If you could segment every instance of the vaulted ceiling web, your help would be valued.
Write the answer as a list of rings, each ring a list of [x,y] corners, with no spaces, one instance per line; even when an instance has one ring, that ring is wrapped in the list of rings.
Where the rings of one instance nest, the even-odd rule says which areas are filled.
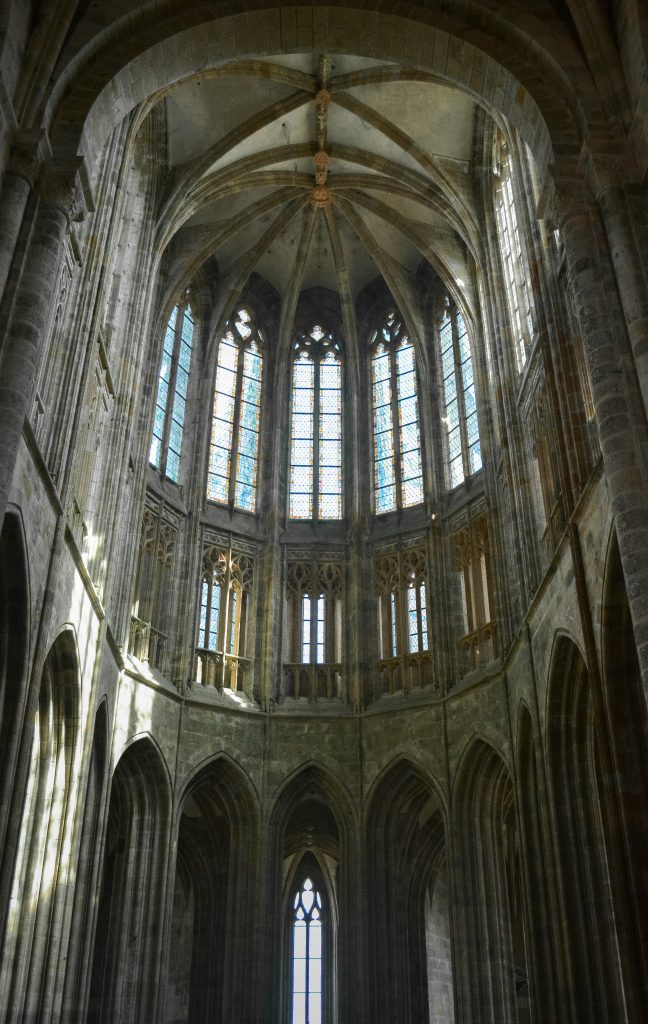
[[[475,102],[466,94],[445,85],[425,73],[351,56],[322,54],[318,60],[307,54],[240,61],[180,84],[165,96],[172,187],[160,221],[160,236],[176,255],[176,272],[181,277],[181,262],[216,257],[228,302],[234,302],[253,271],[265,278],[291,307],[296,303],[300,290],[317,284],[337,292],[349,317],[356,296],[376,275],[382,275],[394,294],[407,299],[417,267],[424,258],[447,278],[466,277],[466,253],[479,248],[470,169],[473,150]]]

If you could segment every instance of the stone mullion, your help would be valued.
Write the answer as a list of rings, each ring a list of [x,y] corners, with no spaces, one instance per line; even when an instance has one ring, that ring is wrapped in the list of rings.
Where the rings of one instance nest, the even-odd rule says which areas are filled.
[[[595,256],[597,247],[590,206],[583,200],[584,183],[569,181],[564,185],[558,180],[556,203],[559,228],[563,238],[591,383],[604,467],[609,486],[619,546],[627,587],[644,690],[648,691],[648,504],[644,497],[645,469],[638,446],[645,442],[645,427],[631,420],[626,410],[625,377],[616,339],[609,324]]]

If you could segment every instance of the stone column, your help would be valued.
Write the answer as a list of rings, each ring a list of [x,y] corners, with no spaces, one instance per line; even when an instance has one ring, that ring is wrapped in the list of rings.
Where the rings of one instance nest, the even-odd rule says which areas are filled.
[[[40,198],[20,274],[13,308],[6,333],[0,346],[0,523],[4,516],[24,423],[44,349],[46,327],[63,251],[63,241],[71,223],[82,219],[86,208],[79,172],[82,162],[79,157],[69,161],[51,162],[44,165],[37,188]],[[16,183],[17,197],[22,196],[23,188]]]
[[[12,141],[8,165],[2,180],[2,186],[0,192],[0,301],[4,293],[29,195],[37,176],[43,154],[39,152],[45,147],[45,137],[43,132],[17,132]]]
[[[598,244],[594,224],[595,208],[589,198],[584,176],[563,177],[555,173],[556,195],[556,222],[563,238],[592,390],[604,468],[610,492],[622,562],[627,585],[644,689],[648,699],[648,490],[640,448],[645,439],[645,424],[633,421],[627,402],[627,384],[632,389],[636,382],[626,380],[623,360],[606,305],[606,290],[597,261]]]
[[[648,295],[642,269],[642,254],[638,251],[636,238],[632,228],[627,203],[627,186],[623,186],[621,176],[607,167],[592,172],[593,181],[609,245],[611,258],[622,303],[626,326],[637,368],[639,384],[645,408],[648,412]]]

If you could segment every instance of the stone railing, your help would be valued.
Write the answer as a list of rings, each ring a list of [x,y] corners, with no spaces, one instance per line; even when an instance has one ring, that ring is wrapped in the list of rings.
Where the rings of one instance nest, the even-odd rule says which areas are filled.
[[[313,664],[291,663],[284,663],[284,696],[291,698],[306,698],[310,700],[323,699],[333,700],[339,698],[341,694],[341,676],[342,666],[338,663]]]
[[[195,678],[201,685],[219,690],[228,689],[232,691],[245,690],[244,678],[252,662],[248,659],[202,648],[196,648]]]
[[[149,623],[135,616],[132,616],[129,640],[129,651],[139,660],[162,672],[166,672],[166,663],[168,640],[168,635],[156,629]]]
[[[380,689],[383,695],[409,691],[414,688],[420,688],[433,684],[433,679],[431,651],[404,654],[388,659],[381,659],[378,663],[378,669],[380,677]]]
[[[497,656],[497,640],[496,621],[492,620],[460,639],[459,644],[460,649],[464,656],[464,671],[468,672],[487,664]]]

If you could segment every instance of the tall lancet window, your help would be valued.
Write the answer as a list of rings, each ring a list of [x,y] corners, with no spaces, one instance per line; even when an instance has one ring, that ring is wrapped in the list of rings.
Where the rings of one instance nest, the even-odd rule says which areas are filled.
[[[301,881],[293,898],[292,911],[292,1024],[322,1024],[323,1020],[323,922],[324,910],[322,897],[312,879],[307,876]]]
[[[450,487],[454,488],[482,467],[481,449],[471,354],[469,339],[463,316],[446,297],[439,333],[445,411],[443,416],[447,434],[449,478]]]
[[[172,480],[178,482],[192,349],[194,323],[188,303],[184,300],[172,310],[166,327],[162,357],[158,380],[158,389],[149,456],[149,462]]]
[[[295,519],[329,520],[342,518],[342,369],[340,347],[336,339],[319,324],[315,325],[294,344],[291,389],[291,425],[289,515]]]
[[[526,255],[523,249],[514,195],[510,154],[507,141],[502,133],[498,131],[495,145],[493,170],[494,176],[494,197],[500,250],[511,323],[515,356],[518,372],[523,369],[534,333],[532,297]]]
[[[255,511],[262,379],[262,355],[263,339],[248,310],[242,307],[229,322],[219,344],[212,426],[207,493],[207,499],[251,512]]]
[[[374,333],[371,343],[372,397],[373,401],[375,509],[378,514],[416,505],[423,501],[423,489],[420,430],[414,345],[407,335],[402,319],[394,312],[390,312],[379,330]]]

